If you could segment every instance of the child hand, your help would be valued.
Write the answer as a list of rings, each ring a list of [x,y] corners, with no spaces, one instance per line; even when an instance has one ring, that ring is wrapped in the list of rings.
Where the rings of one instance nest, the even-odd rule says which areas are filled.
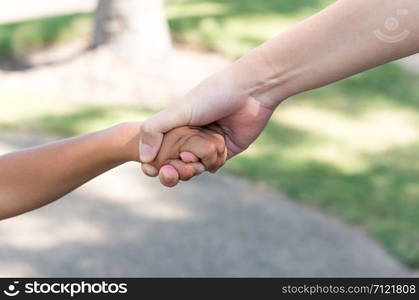
[[[177,169],[183,166],[178,163],[182,153],[189,152],[194,154],[198,158],[200,163],[204,166],[206,170],[214,173],[225,163],[227,156],[227,151],[223,135],[212,129],[197,127],[192,127],[184,126],[172,130],[166,133],[164,136],[161,148],[155,160],[149,163],[159,171],[162,176],[161,167],[167,165],[171,165],[176,169]],[[180,172],[180,174],[186,174],[188,178],[193,176],[195,174],[187,174],[187,172]],[[165,182],[165,185],[172,186],[176,184],[177,180],[172,184]],[[163,182],[161,176],[159,180]]]

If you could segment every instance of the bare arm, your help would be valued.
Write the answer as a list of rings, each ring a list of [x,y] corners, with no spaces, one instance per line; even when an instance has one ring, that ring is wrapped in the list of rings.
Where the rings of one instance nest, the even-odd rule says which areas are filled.
[[[115,167],[128,161],[139,160],[138,151],[139,129],[139,123],[124,123],[105,130],[44,145],[0,156],[0,220],[29,211],[47,204],[59,198],[95,177]]]
[[[338,0],[332,5],[251,51],[226,69],[211,76],[189,92],[185,97],[158,114],[142,123],[141,154],[142,162],[147,163],[154,158],[160,147],[163,133],[173,128],[184,125],[199,126],[213,124],[221,129],[225,135],[230,157],[244,151],[257,137],[266,125],[273,111],[281,101],[301,92],[320,87],[393,60],[419,52],[419,0]],[[142,170],[148,175],[155,176],[158,171],[146,163]],[[173,181],[169,174],[164,174],[161,182]],[[177,172],[183,173],[178,167]]]
[[[292,95],[323,86],[385,63],[419,52],[419,0],[339,0],[327,8],[260,46],[236,62],[229,71],[235,78],[239,78],[239,89],[243,89],[262,103],[270,107],[274,107],[283,100]]]

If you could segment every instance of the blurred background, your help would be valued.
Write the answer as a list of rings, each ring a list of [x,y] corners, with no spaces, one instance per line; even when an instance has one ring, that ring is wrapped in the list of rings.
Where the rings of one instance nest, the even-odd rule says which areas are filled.
[[[0,223],[0,276],[369,276],[396,276],[416,273],[419,262],[419,59],[414,56],[375,69],[321,89],[296,96],[280,106],[264,133],[249,150],[228,162],[220,175],[200,177],[171,190],[160,187],[156,181],[140,174],[136,165],[128,165],[108,173],[61,200],[41,210]],[[143,119],[182,95],[205,77],[221,69],[254,47],[333,2],[329,0],[296,1],[290,0],[154,0],[66,0],[0,1],[0,153],[103,128],[122,121]]]

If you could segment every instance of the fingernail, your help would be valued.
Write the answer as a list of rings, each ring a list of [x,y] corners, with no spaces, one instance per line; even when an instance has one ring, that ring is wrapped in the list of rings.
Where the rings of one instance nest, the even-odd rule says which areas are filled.
[[[142,163],[143,162],[150,162],[152,159],[152,147],[149,145],[145,144],[141,144],[140,149],[140,154]]]
[[[169,165],[166,165],[161,168],[161,170],[162,174],[165,179],[169,179],[171,180],[175,177],[177,176],[177,172],[173,167]]]

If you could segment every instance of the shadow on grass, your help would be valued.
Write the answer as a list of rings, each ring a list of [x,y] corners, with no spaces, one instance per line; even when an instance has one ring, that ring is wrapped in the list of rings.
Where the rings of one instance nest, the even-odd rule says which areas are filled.
[[[289,152],[314,143],[323,143],[320,139],[299,130],[276,124],[271,124],[256,143],[253,150],[257,155],[248,155],[244,154],[235,158],[226,165],[226,169],[232,173],[265,183],[278,189],[294,199],[322,209],[329,213],[342,217],[346,222],[360,225],[365,228],[384,245],[386,249],[405,264],[415,268],[419,268],[419,144],[412,144],[405,147],[397,147],[381,153],[364,155],[368,165],[367,169],[354,173],[347,173],[331,163],[309,159],[290,159]]]
[[[90,32],[92,15],[87,13],[78,13],[76,14],[62,15],[58,16],[35,19],[13,23],[0,25],[0,58],[2,61],[11,60],[17,60],[19,56],[27,54],[31,51],[44,48],[54,43],[90,35]],[[2,65],[7,65],[3,63]],[[10,63],[9,65],[14,65]]]
[[[169,24],[172,32],[177,40],[181,41],[185,40],[189,43],[198,43],[200,47],[212,51],[216,50],[229,56],[235,58],[261,43],[266,39],[266,31],[271,32],[271,31],[278,32],[280,28],[275,28],[278,24],[265,23],[266,17],[273,18],[280,22],[286,19],[294,19],[297,21],[302,18],[313,14],[333,1],[327,0],[296,1],[290,0],[263,0],[259,1],[249,0],[240,1],[230,0],[193,0],[177,3],[169,3],[168,8],[176,7],[178,12],[176,15],[169,18]],[[260,35],[254,32],[256,27],[265,26],[263,29],[255,30],[264,33]],[[226,23],[230,23],[234,28],[226,29]],[[215,6],[219,8],[214,11],[210,8]],[[255,26],[248,26],[249,22]],[[239,48],[239,50],[234,50],[230,48]],[[194,11],[198,14],[193,15]],[[227,42],[228,46],[224,45]]]
[[[86,125],[86,123],[94,122],[95,120],[108,118],[112,115],[112,111],[108,109],[101,107],[88,107],[79,111],[61,116],[48,115],[40,118],[35,121],[38,124],[45,130],[52,131],[62,135],[75,135],[80,133],[80,128]]]
[[[321,9],[326,5],[334,1],[328,0],[315,0],[305,1],[283,0],[279,1],[275,0],[260,0],[256,1],[252,0],[210,0],[212,1],[204,0],[192,0],[188,1],[185,1],[181,4],[186,6],[192,4],[208,3],[208,2],[225,5],[228,9],[226,16],[230,16],[254,14],[267,14],[275,12],[279,12],[282,14],[294,14],[303,11],[313,11]]]
[[[36,130],[51,132],[65,137],[83,134],[109,127],[121,122],[134,121],[141,121],[153,113],[149,110],[131,107],[117,106],[83,106],[83,107],[69,111],[65,109],[52,114],[48,113],[42,114],[36,117],[30,117],[23,119],[16,120],[12,122],[0,122],[0,130],[21,130],[25,131]]]
[[[31,121],[33,123],[40,124],[43,130],[51,131],[62,135],[69,136],[88,133],[92,131],[99,130],[112,126],[118,123],[130,121],[141,121],[153,113],[150,110],[131,107],[117,106],[89,106],[73,112],[62,115],[46,115]]]
[[[323,88],[305,93],[294,97],[302,103],[311,105],[314,107],[339,111],[346,114],[360,114],[375,106],[384,106],[398,108],[408,108],[419,112],[419,84],[419,75],[410,71],[395,63],[391,63],[376,68]]]

